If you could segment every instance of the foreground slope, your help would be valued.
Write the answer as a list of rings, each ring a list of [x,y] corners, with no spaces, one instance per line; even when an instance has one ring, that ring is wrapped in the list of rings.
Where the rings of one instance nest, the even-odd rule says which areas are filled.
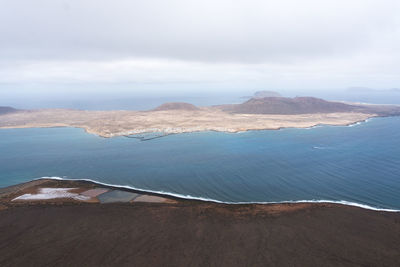
[[[398,266],[400,259],[400,215],[392,213],[388,214],[352,207],[328,205],[311,205],[299,206],[297,210],[269,212],[262,207],[253,205],[233,206],[187,202],[179,204],[161,204],[145,203],[133,205],[125,204],[108,204],[56,205],[22,206],[0,211],[0,266],[7,266],[141,266],[333,266]]]
[[[400,259],[400,213],[392,212],[380,212],[342,205],[318,203],[230,205],[180,199],[161,196],[170,200],[162,203],[140,202],[111,203],[103,204],[72,199],[13,201],[16,196],[28,193],[35,194],[41,188],[74,188],[77,192],[100,187],[92,183],[76,181],[37,180],[32,182],[14,186],[0,190],[0,266],[230,266],[398,266]]]
[[[12,201],[13,197],[25,193],[34,193],[33,187],[55,187],[85,189],[99,187],[95,184],[71,181],[38,180],[0,191],[0,266],[168,266],[383,266],[398,266],[400,259],[400,213],[372,211],[355,207],[332,204],[312,203],[255,205],[230,205],[178,199],[162,203],[137,202],[104,204],[94,203],[87,203],[66,199],[38,201]]]

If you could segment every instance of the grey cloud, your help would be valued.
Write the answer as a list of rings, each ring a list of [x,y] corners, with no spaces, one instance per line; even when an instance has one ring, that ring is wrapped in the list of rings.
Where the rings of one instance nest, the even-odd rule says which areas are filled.
[[[140,94],[142,88],[169,92],[173,90],[184,92],[212,91],[255,90],[285,88],[294,90],[307,88],[320,91],[353,86],[365,86],[373,88],[398,88],[400,84],[400,70],[398,66],[400,59],[400,2],[396,0],[285,0],[274,1],[256,0],[204,0],[200,1],[188,0],[112,0],[0,0],[0,100],[6,96],[37,92],[68,93],[122,90],[133,91]]]
[[[297,1],[165,1],[148,0],[144,1],[56,0],[3,0],[0,9],[0,60],[108,60],[128,58],[157,58],[212,62],[256,63],[275,62],[289,62],[339,56],[346,56],[369,47],[375,39],[395,33],[399,28],[399,5],[397,1],[319,1],[315,0]]]

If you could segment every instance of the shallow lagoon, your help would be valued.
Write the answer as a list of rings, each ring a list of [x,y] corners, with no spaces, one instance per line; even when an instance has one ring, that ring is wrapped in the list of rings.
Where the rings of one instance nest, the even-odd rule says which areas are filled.
[[[368,122],[348,127],[340,126],[321,126],[308,129],[284,129],[277,131],[252,131],[234,134],[213,132],[207,132],[171,135],[147,141],[123,137],[107,139],[86,133],[81,129],[70,128],[26,129],[0,129],[0,187],[6,186],[41,177],[54,176],[72,179],[89,179],[103,183],[128,186],[140,189],[164,192],[198,198],[210,199],[227,202],[270,202],[314,200],[348,201],[379,208],[400,209],[400,117],[370,119]]]

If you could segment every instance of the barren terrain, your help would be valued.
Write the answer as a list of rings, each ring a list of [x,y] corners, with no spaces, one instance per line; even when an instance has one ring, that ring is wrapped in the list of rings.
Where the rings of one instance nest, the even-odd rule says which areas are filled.
[[[22,111],[6,114],[0,116],[0,128],[21,128],[44,127],[76,127],[85,129],[88,133],[92,133],[104,137],[109,137],[150,132],[179,133],[201,131],[212,131],[235,132],[250,130],[275,129],[290,127],[311,127],[319,124],[340,125],[349,125],[376,116],[375,114],[353,112],[333,113],[300,114],[296,115],[256,114],[234,114],[211,108],[202,108],[198,110],[173,110],[151,111],[91,111],[56,109],[48,109],[28,111]]]
[[[312,203],[261,205],[255,204],[231,205],[179,199],[164,203],[138,202],[99,204],[66,199],[35,201],[9,201],[14,197],[24,193],[28,193],[39,187],[75,187],[77,191],[90,189],[99,186],[94,184],[81,182],[41,180],[0,190],[0,266],[7,266],[399,266],[400,258],[400,213],[373,211],[355,207],[334,204]]]
[[[108,111],[96,111],[60,109],[18,110],[7,107],[3,109],[8,111],[0,116],[0,128],[62,127],[74,127],[83,128],[88,132],[104,137],[110,137],[154,132],[158,132],[166,134],[205,131],[237,132],[251,130],[277,129],[290,127],[305,128],[321,124],[334,125],[347,125],[362,121],[372,117],[381,116],[393,116],[400,115],[400,106],[390,105],[380,105],[334,102],[311,97],[298,97],[294,98],[276,97],[266,97],[262,98],[253,98],[241,104],[234,104],[205,107],[197,107],[191,104],[179,102],[166,103],[154,109],[147,111],[118,110]]]

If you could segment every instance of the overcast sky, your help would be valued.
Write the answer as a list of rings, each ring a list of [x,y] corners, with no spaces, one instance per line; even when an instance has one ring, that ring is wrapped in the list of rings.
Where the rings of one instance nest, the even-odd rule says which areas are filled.
[[[211,0],[191,1],[147,0],[143,1],[127,0],[0,0],[0,89],[3,94],[20,90],[49,91],[70,89],[75,91],[118,90],[140,91],[149,88],[154,91],[177,91],[188,92],[200,90],[206,91],[265,90],[300,90],[304,89],[323,90],[360,86],[382,89],[400,87],[400,1],[394,0],[333,0],[269,1]]]

